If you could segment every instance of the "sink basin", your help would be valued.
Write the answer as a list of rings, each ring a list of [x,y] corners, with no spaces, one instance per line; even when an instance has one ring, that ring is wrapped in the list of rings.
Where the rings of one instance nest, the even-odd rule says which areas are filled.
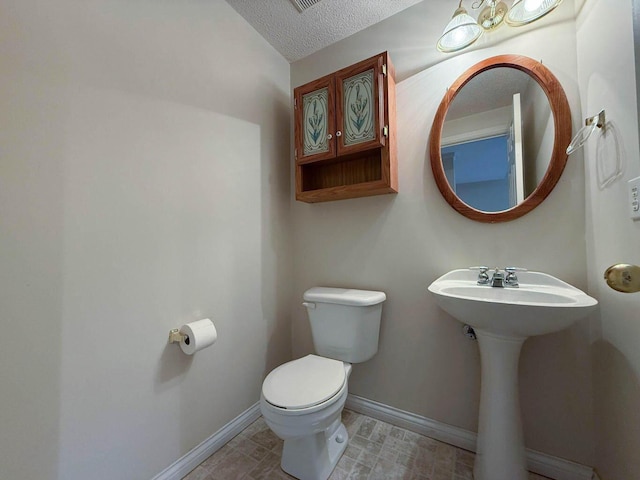
[[[527,337],[555,332],[566,328],[578,320],[588,315],[597,305],[597,301],[580,290],[548,274],[537,272],[518,272],[519,288],[500,288],[477,284],[478,272],[468,269],[458,269],[450,272],[435,280],[427,289],[435,295],[438,306],[460,321],[480,330],[499,335],[518,337]]]
[[[475,480],[528,480],[526,453],[520,415],[518,393],[518,364],[521,346],[528,337],[560,331],[586,316],[596,308],[597,301],[580,290],[550,275],[538,272],[518,272],[519,288],[477,285],[478,272],[470,269],[458,269],[450,272],[435,280],[428,288],[441,308],[458,320],[473,327],[478,340],[481,363],[481,384],[477,442],[473,476]]]

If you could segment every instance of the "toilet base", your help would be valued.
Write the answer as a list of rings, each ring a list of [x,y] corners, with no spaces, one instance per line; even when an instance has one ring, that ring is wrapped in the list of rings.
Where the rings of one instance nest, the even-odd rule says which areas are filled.
[[[308,436],[285,440],[282,457],[281,468],[287,473],[301,480],[327,480],[347,447],[348,439],[348,434],[339,416],[331,427],[321,432]]]

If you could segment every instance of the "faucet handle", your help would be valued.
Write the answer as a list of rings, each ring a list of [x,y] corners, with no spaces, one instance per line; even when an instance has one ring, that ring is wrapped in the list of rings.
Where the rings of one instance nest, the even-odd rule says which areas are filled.
[[[517,276],[515,272],[523,271],[527,271],[527,268],[517,267],[505,267],[505,271],[507,274],[504,280],[506,285],[513,287],[518,287],[519,285]]]
[[[478,286],[479,285],[488,285],[490,280],[487,272],[489,269],[489,267],[483,266],[472,266],[474,267],[469,267],[470,270],[479,270],[477,281]]]

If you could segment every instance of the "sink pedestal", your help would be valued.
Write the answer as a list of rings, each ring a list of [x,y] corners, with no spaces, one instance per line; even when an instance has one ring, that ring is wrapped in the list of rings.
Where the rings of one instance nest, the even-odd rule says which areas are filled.
[[[477,448],[474,467],[474,480],[527,480],[526,458],[518,395],[518,364],[521,347],[527,337],[498,335],[475,329],[479,344],[481,360],[481,388]]]

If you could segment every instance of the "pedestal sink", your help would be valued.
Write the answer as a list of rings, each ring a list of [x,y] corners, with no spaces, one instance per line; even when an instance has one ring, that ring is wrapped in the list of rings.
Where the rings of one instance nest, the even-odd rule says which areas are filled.
[[[477,446],[474,473],[474,480],[527,480],[525,448],[518,399],[518,361],[522,344],[530,336],[540,335],[559,331],[568,327],[576,321],[585,317],[597,307],[597,301],[580,290],[548,274],[527,271],[518,273],[519,287],[500,288],[477,284],[478,272],[468,269],[457,269],[444,275],[433,282],[428,289],[434,295],[439,306],[458,320],[473,327],[478,339],[481,358],[481,388]]]

